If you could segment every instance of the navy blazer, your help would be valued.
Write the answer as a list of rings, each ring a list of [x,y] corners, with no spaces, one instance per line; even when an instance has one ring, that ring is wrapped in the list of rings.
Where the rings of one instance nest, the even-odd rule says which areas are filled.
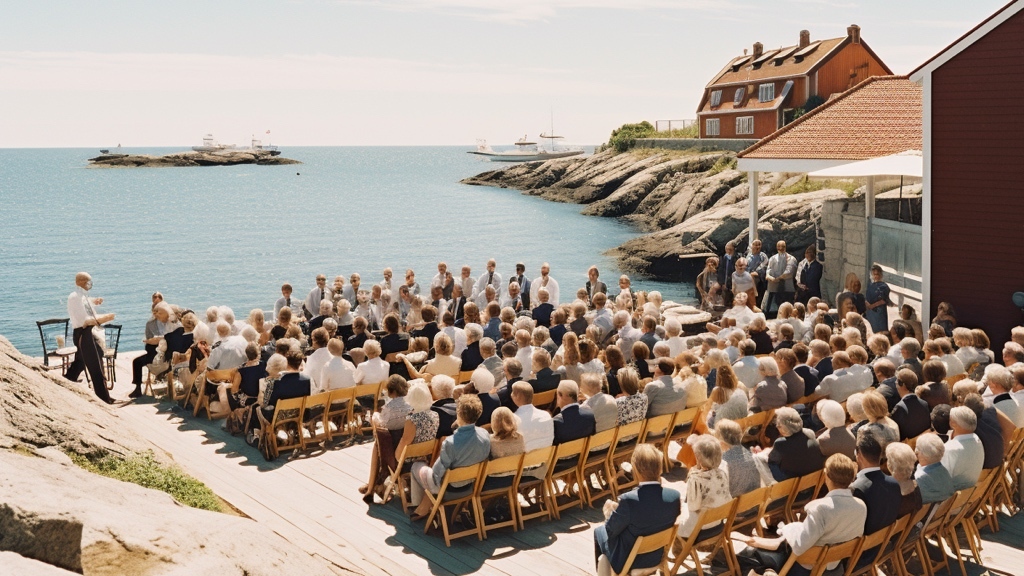
[[[596,421],[593,411],[588,407],[575,404],[564,407],[559,414],[553,417],[554,425],[554,444],[566,443],[596,434]]]
[[[509,278],[509,284],[516,281],[520,286],[520,298],[523,304],[524,309],[529,310],[530,304],[530,298],[531,284],[529,279],[524,276],[514,275]]]
[[[296,372],[285,372],[280,377],[278,381],[274,384],[271,396],[267,403],[268,406],[275,406],[278,399],[288,399],[309,396],[311,389],[311,381],[309,377],[303,374]]]
[[[549,330],[549,335],[551,339],[556,346],[561,346],[563,337],[568,332],[568,326],[565,324],[561,324],[556,326],[551,326]]]
[[[891,412],[891,416],[900,429],[900,441],[915,437],[931,428],[930,410],[928,402],[912,393],[905,396],[899,401]]]
[[[820,381],[818,370],[805,364],[794,367],[794,371],[804,380],[804,389],[803,396],[807,396],[813,394]]]
[[[824,379],[824,378],[833,373],[832,358],[833,357],[829,356],[820,360],[814,368],[817,370],[818,374],[819,381]]]
[[[553,304],[548,303],[540,303],[532,310],[532,318],[536,321],[537,325],[542,326],[549,327],[551,322],[551,316],[554,310]]]
[[[483,359],[479,349],[479,341],[470,344],[464,349],[461,355],[461,371],[468,371],[475,370],[483,361]]]
[[[681,499],[679,491],[656,484],[643,484],[637,488],[620,496],[618,500],[618,506],[605,523],[597,527],[594,532],[595,544],[595,560],[601,553],[607,557],[613,571],[617,573],[621,571],[638,537],[657,533],[674,525],[681,510]],[[649,568],[657,566],[662,558],[662,551],[657,551],[635,557],[632,568]]]
[[[529,381],[534,390],[534,393],[538,393],[556,389],[561,380],[561,376],[549,368],[544,368],[537,372],[535,379]]]
[[[896,522],[902,497],[899,482],[877,469],[866,474],[859,474],[850,486],[854,496],[862,500],[867,508],[867,515],[864,528],[864,534],[868,535]]]
[[[412,331],[411,336],[413,338],[424,337],[428,339],[428,348],[433,349],[434,347],[434,337],[441,331],[436,322],[431,322],[426,324],[420,329]]]
[[[892,412],[901,399],[896,387],[896,377],[893,376],[878,383],[876,390],[886,399],[889,411]]]
[[[431,410],[438,414],[439,422],[438,428],[436,434],[436,438],[441,438],[453,435],[453,425],[456,420],[456,401],[451,398],[446,398],[435,401],[431,406]]]
[[[516,406],[511,396],[513,384],[523,380],[520,376],[507,381],[505,385],[499,389],[496,393],[500,403],[500,405],[508,408],[514,412],[517,410],[518,406]]]
[[[498,396],[494,392],[490,393],[477,395],[480,400],[482,405],[482,410],[481,415],[477,422],[478,427],[491,423],[491,417],[494,411],[495,410],[502,405]]]
[[[738,252],[734,252],[731,256],[724,254],[719,257],[719,266],[717,270],[717,282],[725,289],[731,289],[732,285],[732,275],[735,271],[735,263],[741,256]]]

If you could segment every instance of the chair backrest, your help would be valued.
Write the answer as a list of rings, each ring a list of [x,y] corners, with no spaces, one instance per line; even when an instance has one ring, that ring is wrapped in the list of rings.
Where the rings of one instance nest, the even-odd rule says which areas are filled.
[[[645,442],[649,436],[661,437],[667,433],[672,425],[673,421],[675,417],[675,413],[666,414],[652,417],[646,419],[640,436],[640,442]]]
[[[478,463],[473,465],[448,469],[443,480],[442,487],[442,492],[449,484],[469,481],[478,479],[483,463]]]
[[[467,383],[470,381],[473,371],[459,371],[458,376],[456,383],[461,384]]]
[[[886,552],[886,547],[882,546],[887,542],[892,542],[893,546],[890,550],[895,548],[895,545],[899,540],[900,535],[905,531],[907,524],[911,518],[910,513],[900,518],[893,524],[882,528],[871,534],[864,536],[857,555],[850,558],[850,564],[854,565],[858,564],[863,560],[862,555],[867,552],[877,548],[873,556],[870,560],[872,564],[876,563],[878,558]]]
[[[556,446],[555,457],[556,460],[580,455],[585,450],[589,437],[585,437],[569,442],[560,444]]]
[[[354,396],[355,387],[347,387],[331,390],[329,392],[329,406],[328,410],[331,411],[330,406],[352,400]],[[344,412],[344,408],[334,409],[334,413]]]
[[[774,410],[765,410],[767,411],[758,412],[737,420],[736,421],[745,436],[750,428],[761,427],[763,432],[764,427],[768,425],[771,422],[774,415]]]
[[[704,525],[725,520],[726,524],[720,534],[716,534],[713,538],[718,538],[723,536],[728,536],[729,530],[728,520],[732,517],[735,511],[737,503],[737,499],[733,499],[728,502],[720,506],[702,511],[695,525],[691,534],[687,535],[686,540],[687,545],[683,550],[690,550],[694,545],[699,543],[699,535]]]
[[[630,437],[638,437],[642,430],[647,420],[640,420],[632,423],[620,425],[618,428],[618,432],[615,444],[617,445],[625,439],[630,439]]]
[[[103,326],[105,335],[106,345],[106,349],[113,352],[114,359],[116,358],[119,345],[119,342],[122,326],[115,324],[107,324]]]
[[[326,410],[329,404],[331,393],[328,391],[311,395],[307,397],[304,407],[305,411],[318,407],[322,407]],[[322,418],[322,415],[321,415],[316,418]]]
[[[826,565],[832,562],[836,562],[844,560],[851,560],[857,550],[861,548],[864,537],[862,536],[845,542],[827,545],[825,552],[820,556],[814,564],[816,567]]]
[[[483,462],[483,468],[481,474],[481,478],[485,479],[489,476],[496,475],[510,475],[507,473],[514,473],[517,475],[521,473],[524,454],[517,454]],[[509,484],[499,489],[502,491],[510,489],[513,484]]]
[[[354,397],[372,396],[376,399],[379,398],[380,392],[384,383],[383,381],[381,382],[360,384],[354,387]]]
[[[64,348],[74,345],[68,338],[69,318],[54,318],[46,320],[36,322],[40,335],[43,350],[44,364],[48,364],[48,356],[61,347],[56,339],[59,336],[65,339]]]
[[[608,448],[614,440],[618,431],[617,427],[613,427],[598,433],[591,436],[588,448],[590,453],[603,446]]]
[[[434,439],[407,445],[396,459],[399,469],[405,461],[415,458],[424,457],[431,458],[434,453],[439,440]]]
[[[818,488],[824,483],[824,470],[820,470],[798,478],[796,483],[791,493],[788,505],[791,509],[794,507],[801,507],[817,497]],[[806,491],[811,491],[807,494],[802,495],[800,494]]]
[[[300,421],[302,417],[302,409],[307,397],[296,397],[298,398],[278,399],[275,404],[275,410],[271,424],[275,427],[285,422]],[[284,418],[281,414],[289,410],[297,411],[295,415]]]
[[[534,467],[550,463],[555,450],[555,446],[546,446],[548,447],[539,448],[526,453],[523,458],[522,467],[525,469]]]
[[[960,496],[962,492],[958,491],[949,498],[944,501],[934,504],[927,517],[922,532],[922,536],[930,536],[940,531],[949,519],[951,509],[956,501]]]
[[[787,576],[793,565],[797,563],[804,565],[818,566],[820,560],[827,551],[829,545],[815,546],[809,549],[802,554],[798,556],[792,553],[790,555],[779,574],[779,576]]]
[[[678,529],[677,525],[673,525],[659,532],[649,535],[639,536],[635,542],[626,560],[622,570],[618,574],[618,576],[626,576],[631,573],[633,563],[637,556],[657,551],[662,549],[664,559],[669,547],[674,541]]]
[[[210,383],[219,382],[231,382],[238,371],[235,367],[231,369],[208,369],[205,375],[206,381]]]
[[[554,402],[557,389],[553,389],[547,391],[534,394],[533,398],[532,405],[538,408],[544,409],[551,405]]]
[[[689,434],[693,429],[693,424],[703,413],[702,407],[698,406],[679,411],[675,413],[672,422],[670,435],[683,434]],[[682,426],[689,426],[683,430],[678,430]]]

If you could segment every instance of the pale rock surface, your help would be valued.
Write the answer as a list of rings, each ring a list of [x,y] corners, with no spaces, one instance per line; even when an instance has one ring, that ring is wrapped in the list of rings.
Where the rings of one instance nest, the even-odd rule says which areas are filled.
[[[77,573],[65,570],[40,561],[24,557],[13,552],[5,552],[0,552],[0,576],[70,576]]]

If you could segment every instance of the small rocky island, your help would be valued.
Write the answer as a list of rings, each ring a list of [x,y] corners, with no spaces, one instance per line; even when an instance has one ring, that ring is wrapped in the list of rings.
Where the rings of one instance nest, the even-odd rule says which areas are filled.
[[[263,150],[242,149],[234,150],[229,149],[210,152],[187,151],[168,154],[160,156],[139,154],[105,154],[89,159],[89,166],[94,167],[180,167],[203,166],[229,166],[245,164],[272,165],[279,165],[302,164],[300,161],[279,156]]]

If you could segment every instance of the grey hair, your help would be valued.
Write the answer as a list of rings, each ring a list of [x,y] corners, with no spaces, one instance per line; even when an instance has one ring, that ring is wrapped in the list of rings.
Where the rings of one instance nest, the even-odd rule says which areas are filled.
[[[235,314],[231,308],[227,306],[222,306],[218,308],[219,312],[219,316],[230,324],[233,324],[236,318]]]
[[[891,442],[886,446],[885,453],[887,460],[889,469],[893,477],[899,480],[910,480],[914,472],[914,468],[916,463],[916,458],[913,450],[907,444],[899,442]]]
[[[719,368],[724,366],[731,365],[731,363],[727,352],[716,348],[708,351],[705,358],[705,362],[712,368]],[[776,369],[776,376],[777,374],[777,367]]]
[[[470,323],[466,325],[464,330],[466,335],[467,343],[470,343],[478,341],[483,337],[483,331],[482,327],[478,324],[474,323]]]
[[[334,303],[329,300],[321,300],[319,307],[319,311],[321,315],[327,315],[334,311]]]
[[[494,375],[482,364],[472,372],[470,379],[477,391],[482,394],[488,394],[494,389],[495,381]]]
[[[216,324],[216,331],[218,336],[227,336],[231,334],[232,328],[231,324],[224,320],[219,320]]]
[[[692,446],[696,460],[704,467],[708,469],[713,469],[718,468],[721,463],[722,456],[721,451],[721,445],[709,435],[701,435]]]
[[[437,395],[442,398],[452,398],[455,385],[455,381],[452,377],[445,375],[435,375],[430,382],[430,387],[434,390]]]
[[[840,403],[830,399],[822,399],[817,404],[818,417],[827,429],[829,429],[843,426],[846,422],[846,413]]]
[[[193,338],[195,342],[206,342],[208,345],[210,342],[210,331],[209,327],[205,324],[199,324],[196,325],[193,331]]]
[[[654,346],[652,352],[654,358],[667,357],[671,354],[671,348],[667,341],[657,341]]]
[[[247,342],[255,342],[259,339],[259,335],[255,328],[247,324],[242,330],[240,334]]]
[[[682,329],[681,323],[675,318],[669,318],[665,323],[665,328],[668,335],[673,336],[677,336],[681,333]]]
[[[945,445],[936,433],[928,432],[919,436],[916,442],[916,450],[919,452],[926,462],[930,463],[939,462],[943,458],[945,450]]]
[[[961,428],[973,433],[977,427],[977,415],[971,409],[966,406],[956,406],[950,410],[950,422],[956,424]]]
[[[743,431],[739,424],[732,420],[723,418],[719,418],[715,424],[715,433],[722,441],[731,446],[735,446],[741,444],[742,440]]]
[[[984,370],[984,379],[986,383],[993,382],[1000,388],[1006,391],[1012,390],[1015,379],[1012,373],[1002,365],[994,364],[989,364]]]
[[[767,377],[779,377],[779,368],[777,363],[774,358],[768,357],[758,358],[759,370]]]
[[[283,371],[287,368],[287,360],[283,355],[275,353],[268,359],[266,368],[268,373],[279,373]]]
[[[328,318],[323,321],[322,327],[326,329],[329,332],[337,331],[338,325],[337,321],[333,318]]]
[[[578,401],[579,397],[579,387],[577,383],[571,380],[561,380],[557,388],[557,394],[570,397]]]
[[[803,428],[803,421],[799,413],[794,409],[790,407],[783,407],[776,410],[775,415],[775,423],[781,432],[786,431],[786,437],[800,432]]]

